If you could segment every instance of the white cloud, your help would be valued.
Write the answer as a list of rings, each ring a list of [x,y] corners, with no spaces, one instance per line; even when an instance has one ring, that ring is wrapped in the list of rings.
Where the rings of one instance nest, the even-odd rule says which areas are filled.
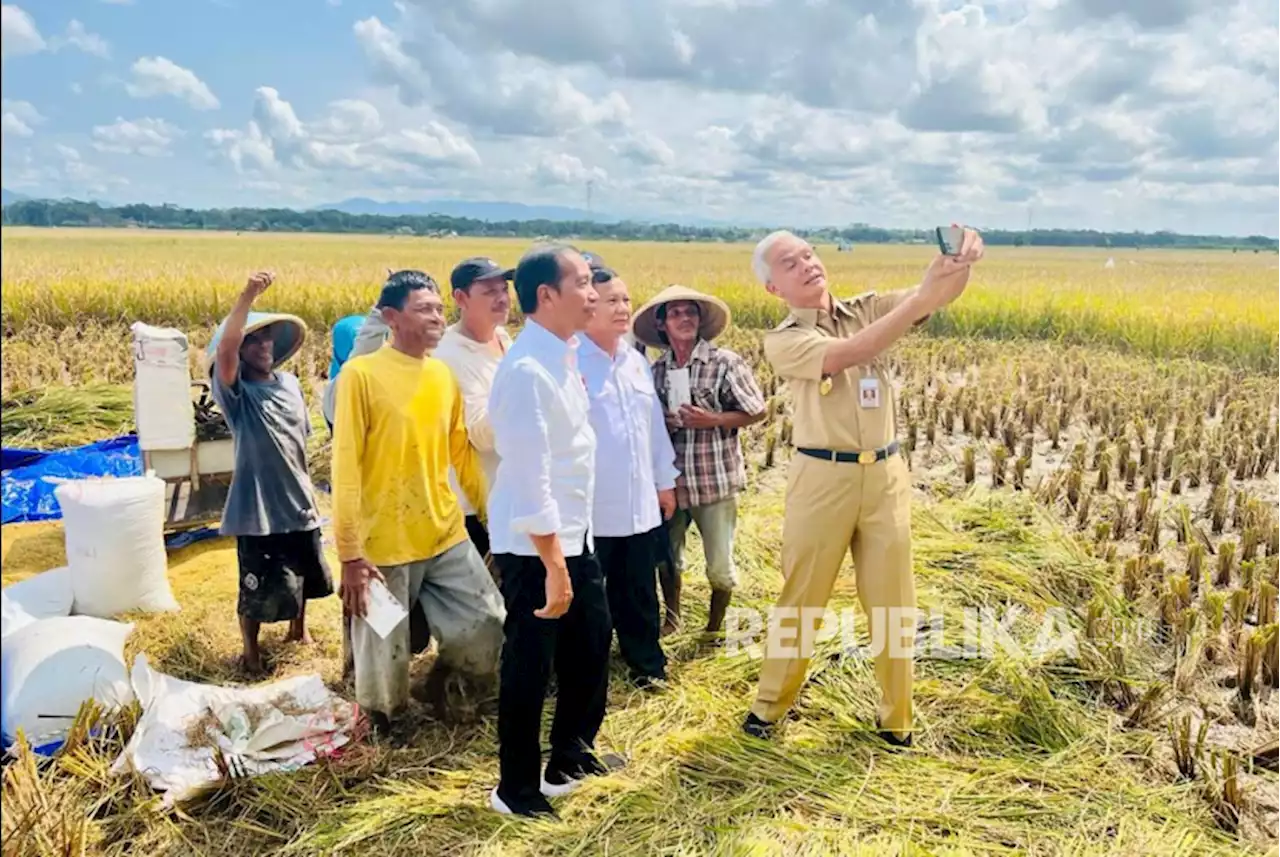
[[[804,224],[861,221],[906,225],[932,222],[942,208],[986,225],[1022,226],[1033,204],[1039,225],[1087,226],[1277,231],[1275,173],[1280,100],[1277,7],[1265,0],[1240,0],[1222,7],[1203,0],[1142,0],[1114,5],[1097,0],[914,0],[910,3],[751,0],[557,0],[555,16],[534,0],[401,0],[395,19],[367,17],[353,29],[376,83],[411,111],[428,107],[473,132],[486,167],[463,192],[534,195],[581,205],[581,185],[592,178],[604,186],[596,198],[623,214],[715,215]],[[1179,194],[1203,207],[1169,205]],[[1257,194],[1269,195],[1272,211],[1259,204]]]
[[[36,53],[45,49],[47,45],[31,16],[19,6],[6,4],[0,6],[0,56],[7,58]]]
[[[471,143],[436,119],[405,127],[387,128],[377,107],[366,101],[347,99],[330,103],[328,113],[313,122],[300,121],[291,103],[283,98],[275,88],[265,86],[257,88],[251,119],[245,129],[218,129],[206,134],[206,139],[242,173],[288,170],[307,172],[344,171],[370,177],[399,177],[406,180],[421,179],[437,170],[478,167],[482,160]]]
[[[114,124],[93,126],[93,148],[101,152],[113,152],[119,155],[140,155],[144,157],[163,157],[170,154],[169,148],[182,134],[182,130],[162,119],[144,119],[128,120],[116,116]]]
[[[110,58],[110,47],[106,40],[100,35],[89,32],[79,20],[73,18],[68,24],[64,35],[51,40],[51,47],[57,51],[65,47],[74,48],[84,53],[103,58]]]
[[[596,167],[587,167],[578,157],[561,152],[545,155],[531,170],[534,180],[541,184],[552,185],[582,185],[589,181],[607,181],[608,175],[603,169]]]
[[[171,145],[174,157],[141,168],[125,160],[111,164],[169,197],[246,204],[289,199],[318,203],[356,196],[411,200],[444,196],[584,207],[586,183],[594,181],[593,204],[598,214],[665,219],[717,218],[768,225],[864,222],[926,227],[943,213],[991,227],[1051,226],[1277,233],[1280,133],[1280,9],[1265,0],[1124,0],[908,0],[553,0],[399,0],[389,8],[350,16],[344,43],[316,43],[317,56],[355,46],[367,71],[364,81],[315,76],[285,92],[268,87],[225,94],[254,100],[238,117],[201,126],[206,163],[190,163],[190,147]],[[124,77],[136,97],[170,96],[212,111],[219,101],[193,73],[153,56]],[[7,7],[5,56],[56,48],[66,36],[44,36],[18,7]],[[25,151],[24,128],[41,144],[45,130],[14,113],[6,128],[6,182]],[[259,82],[274,80],[287,55],[261,57]],[[66,17],[45,21],[44,5],[27,4],[41,25],[64,30]],[[50,98],[46,112],[75,116]],[[71,77],[51,83],[64,98]],[[240,2],[227,19],[250,14]]]
[[[596,98],[585,94],[567,75],[540,61],[497,52],[483,58],[466,53],[441,33],[431,15],[417,13],[412,7],[403,7],[408,38],[392,30],[376,16],[357,22],[352,29],[378,80],[397,89],[402,101],[410,107],[428,103],[450,118],[493,134],[514,136],[557,137],[585,127],[624,125],[630,117],[630,106],[620,93],[613,91]]]
[[[220,105],[219,101],[207,85],[191,71],[178,65],[163,56],[139,58],[131,67],[132,81],[126,84],[126,90],[132,96],[139,99],[166,96],[179,98],[197,110],[216,110]]]
[[[122,154],[134,154],[146,157],[160,157],[169,155],[171,146],[183,133],[179,128],[161,119],[145,118],[131,121],[118,117],[113,124],[95,126],[92,131],[93,145],[97,151]]]
[[[31,137],[34,133],[34,126],[41,124],[45,119],[35,107],[28,101],[4,99],[0,104],[0,123],[5,137]]]
[[[225,155],[238,172],[271,169],[277,165],[270,140],[265,137],[256,123],[250,122],[247,130],[217,129],[206,132],[205,137],[214,147]]]

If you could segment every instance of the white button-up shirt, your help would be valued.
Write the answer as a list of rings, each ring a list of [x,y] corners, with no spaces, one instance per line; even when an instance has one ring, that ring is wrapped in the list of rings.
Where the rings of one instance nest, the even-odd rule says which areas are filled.
[[[589,421],[589,401],[577,360],[578,336],[565,342],[529,318],[498,367],[489,400],[489,418],[499,462],[488,500],[488,522],[492,554],[538,555],[530,536],[557,533],[565,557],[576,556],[595,547],[589,527],[593,502],[596,438]]]
[[[656,491],[673,488],[678,475],[673,448],[647,359],[624,342],[619,342],[613,358],[584,335],[578,353],[590,401],[590,421],[597,438],[595,490],[592,523],[593,534],[604,537],[624,537],[651,531],[662,522]]]
[[[444,361],[454,373],[464,400],[465,420],[469,440],[479,453],[487,484],[491,488],[495,479],[498,460],[488,416],[488,400],[498,365],[511,344],[510,336],[504,327],[497,327],[496,332],[501,348],[501,353],[497,352],[487,343],[478,342],[461,331],[460,323],[448,327],[432,356]],[[459,488],[452,466],[448,478],[465,516],[476,512]]]

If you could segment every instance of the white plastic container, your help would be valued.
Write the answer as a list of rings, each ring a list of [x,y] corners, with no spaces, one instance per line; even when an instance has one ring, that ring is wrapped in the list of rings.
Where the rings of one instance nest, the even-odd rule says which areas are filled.
[[[89,479],[68,481],[54,489],[63,515],[67,563],[70,572],[74,613],[109,618],[126,611],[161,612],[179,610],[167,578],[167,556],[164,542],[165,482],[150,475],[115,479]]]
[[[176,329],[155,327],[136,321],[132,326],[135,369],[134,397],[135,419],[140,448],[145,451],[190,449],[195,443],[194,408],[191,398],[191,383],[188,361],[189,343],[186,334]]]
[[[7,636],[0,654],[0,727],[5,743],[15,740],[20,729],[31,744],[36,747],[64,739],[82,704],[92,698],[109,711],[130,703],[134,696],[124,659],[124,646],[135,625],[83,616],[70,616],[39,619]]]

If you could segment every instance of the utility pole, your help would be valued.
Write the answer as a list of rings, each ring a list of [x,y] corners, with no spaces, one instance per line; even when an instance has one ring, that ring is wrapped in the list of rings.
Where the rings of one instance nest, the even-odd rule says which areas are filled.
[[[592,200],[594,181],[593,179],[589,179],[586,184],[586,206],[588,215],[588,219],[593,219],[592,204]]]

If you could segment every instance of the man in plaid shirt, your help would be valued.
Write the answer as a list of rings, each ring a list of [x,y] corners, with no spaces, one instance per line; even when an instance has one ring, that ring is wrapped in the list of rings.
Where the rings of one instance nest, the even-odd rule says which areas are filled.
[[[662,635],[672,633],[679,623],[680,587],[685,537],[690,523],[696,525],[703,542],[708,579],[712,589],[706,633],[720,633],[737,579],[733,553],[738,494],[746,488],[746,474],[740,430],[764,418],[767,404],[749,366],[739,355],[712,342],[727,326],[731,315],[724,301],[675,284],[654,297],[637,315],[633,327],[637,341],[665,351],[653,366],[655,388],[665,403],[666,418],[680,474],[676,482],[677,511],[668,523],[675,567],[662,577],[666,614]]]

